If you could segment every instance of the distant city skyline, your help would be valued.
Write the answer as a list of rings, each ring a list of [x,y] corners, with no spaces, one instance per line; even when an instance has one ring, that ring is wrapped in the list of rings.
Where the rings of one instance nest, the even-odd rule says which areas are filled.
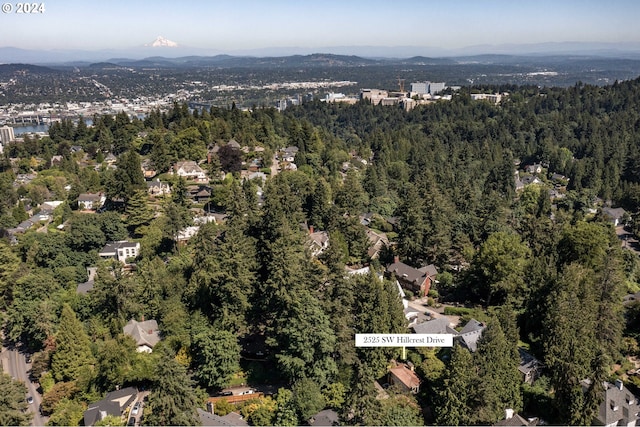
[[[133,1],[116,0],[93,2],[82,0],[44,1],[46,12],[39,14],[0,13],[0,47],[13,47],[23,49],[40,49],[91,50],[136,48],[152,42],[160,35],[184,47],[229,53],[269,48],[325,48],[335,46],[421,46],[439,49],[456,49],[480,45],[530,44],[563,42],[640,43],[640,27],[636,24],[640,11],[640,2],[636,0],[548,0],[528,1],[500,0],[351,0],[294,1],[290,0],[182,1]]]

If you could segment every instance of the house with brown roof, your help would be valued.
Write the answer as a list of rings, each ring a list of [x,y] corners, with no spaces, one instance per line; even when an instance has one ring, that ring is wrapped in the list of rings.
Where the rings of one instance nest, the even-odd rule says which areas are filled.
[[[388,379],[389,384],[398,388],[402,392],[409,392],[414,394],[418,393],[421,381],[415,372],[414,373],[413,365],[408,366],[404,364],[399,364],[389,370]]]
[[[396,257],[393,263],[388,266],[386,270],[387,277],[395,277],[398,282],[403,288],[421,296],[426,296],[430,289],[431,285],[435,280],[435,278],[438,273],[436,268],[433,264],[417,269],[399,261],[398,257]]]

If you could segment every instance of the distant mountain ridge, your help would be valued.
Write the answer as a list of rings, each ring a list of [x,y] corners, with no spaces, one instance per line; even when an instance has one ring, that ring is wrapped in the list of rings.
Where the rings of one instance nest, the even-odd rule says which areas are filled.
[[[184,46],[160,36],[150,44],[124,49],[105,49],[92,51],[82,50],[31,50],[12,47],[0,47],[0,63],[27,63],[43,65],[96,62],[104,62],[114,58],[128,58],[132,61],[146,59],[156,56],[172,59],[192,57],[212,57],[225,56],[237,58],[275,58],[313,55],[320,52],[341,57],[355,56],[362,59],[389,60],[420,58],[441,59],[489,54],[523,56],[580,55],[635,59],[640,59],[640,43],[601,43],[569,42],[526,44],[483,45],[454,49],[448,49],[425,46],[340,46],[309,48],[299,47],[279,47],[239,50],[229,50],[198,48]]]

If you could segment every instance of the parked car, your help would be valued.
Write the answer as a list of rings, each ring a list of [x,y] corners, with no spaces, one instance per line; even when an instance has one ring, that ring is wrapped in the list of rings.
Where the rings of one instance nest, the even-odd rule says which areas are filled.
[[[140,402],[137,402],[134,406],[131,412],[132,415],[137,415],[139,411],[140,406]]]
[[[127,426],[135,426],[136,421],[135,417],[130,417],[128,421]]]
[[[34,401],[33,397],[31,396],[27,396],[26,400],[28,404],[32,404]]]

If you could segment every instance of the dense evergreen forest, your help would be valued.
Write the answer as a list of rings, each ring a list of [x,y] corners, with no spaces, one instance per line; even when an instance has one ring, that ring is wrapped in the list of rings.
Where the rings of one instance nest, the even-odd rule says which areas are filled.
[[[146,387],[151,391],[143,422],[148,425],[197,423],[196,407],[204,408],[206,398],[233,384],[269,385],[274,395],[249,400],[243,407],[216,404],[217,415],[239,410],[252,425],[299,425],[324,408],[337,410],[344,425],[492,424],[503,418],[506,407],[552,423],[591,424],[602,396],[602,381],[620,378],[634,391],[640,380],[627,374],[630,356],[640,356],[638,305],[623,306],[623,295],[640,290],[638,254],[622,247],[602,207],[624,207],[627,230],[638,235],[640,204],[640,79],[602,87],[579,84],[568,88],[514,87],[498,106],[465,95],[409,110],[361,102],[352,106],[314,101],[280,112],[262,107],[245,112],[235,108],[191,111],[183,104],[140,120],[123,115],[94,117],[92,128],[66,120],[52,126],[48,137],[7,145],[0,173],[0,226],[10,229],[26,218],[26,203],[35,208],[46,200],[62,200],[49,227],[0,242],[0,304],[5,337],[33,351],[32,377],[39,381],[44,395],[42,407],[53,425],[79,425],[87,405],[120,386]],[[474,354],[459,345],[451,349],[409,349],[407,356],[423,383],[417,396],[390,388],[382,401],[373,381],[385,382],[390,360],[402,358],[399,348],[355,348],[354,333],[409,333],[395,281],[377,277],[396,256],[416,268],[433,264],[439,269],[438,281],[429,295],[436,304],[458,304],[463,323],[474,317],[488,325]],[[166,173],[177,160],[206,160],[212,198],[204,208],[226,213],[225,223],[201,225],[198,234],[185,245],[177,244],[178,232],[193,223],[194,210],[184,181]],[[296,170],[283,171],[261,182],[240,179],[240,171],[260,146],[263,169],[268,172],[275,153],[286,146],[297,146]],[[157,319],[162,338],[150,354],[136,352],[134,341],[123,334],[123,326],[131,319]],[[134,270],[97,256],[104,243],[127,238],[141,243]],[[544,363],[543,376],[532,385],[520,381],[518,347],[526,348]],[[163,179],[172,183],[172,195],[159,198],[149,197],[140,165],[149,160]],[[107,213],[79,213],[78,195],[101,190],[107,194]],[[388,233],[390,244],[370,260],[365,213],[371,230]],[[330,245],[320,256],[311,255],[307,228],[327,231]],[[77,294],[77,285],[87,280],[86,266],[99,266],[91,293]],[[526,165],[542,165],[535,182],[520,188]],[[371,266],[369,275],[346,275],[345,267]],[[14,185],[17,175],[38,172],[30,183]],[[107,154],[117,156],[116,169],[105,166]],[[225,143],[232,138],[247,150],[233,150]],[[592,380],[583,392],[582,379]],[[222,148],[210,156],[214,144]]]

